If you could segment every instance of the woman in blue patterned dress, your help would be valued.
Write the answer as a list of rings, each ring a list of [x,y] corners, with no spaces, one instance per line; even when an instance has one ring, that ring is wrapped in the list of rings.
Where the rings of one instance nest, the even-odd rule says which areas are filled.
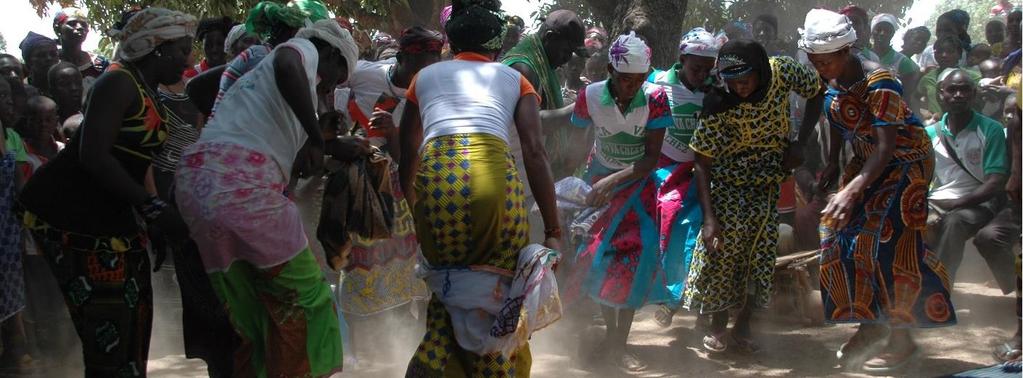
[[[837,352],[842,366],[855,368],[865,361],[862,369],[876,373],[890,373],[903,366],[920,351],[911,338],[909,328],[955,325],[955,313],[949,298],[949,281],[944,268],[934,254],[925,246],[923,236],[926,227],[928,186],[933,176],[934,160],[929,137],[902,97],[902,87],[893,73],[872,62],[862,60],[851,53],[850,47],[857,37],[847,17],[825,10],[813,10],[807,16],[800,45],[823,78],[829,81],[825,102],[826,115],[832,127],[829,160],[818,184],[818,189],[826,189],[838,178],[839,155],[846,142],[851,144],[854,157],[846,164],[839,191],[829,201],[823,213],[820,279],[826,321],[833,323],[860,323],[859,331]]]

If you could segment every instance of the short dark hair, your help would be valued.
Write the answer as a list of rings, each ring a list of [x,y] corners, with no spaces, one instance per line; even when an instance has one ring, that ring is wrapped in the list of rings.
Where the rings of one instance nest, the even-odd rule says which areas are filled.
[[[211,18],[207,18],[200,21],[196,31],[196,40],[200,41],[204,40],[209,33],[215,31],[220,31],[225,37],[229,32],[232,27],[237,24],[229,17],[223,16],[225,17]]]
[[[925,35],[927,40],[929,40],[931,36],[931,31],[925,26],[919,26],[909,29],[906,33],[907,37],[913,34],[918,33]]]
[[[49,69],[47,73],[47,78],[50,85],[55,82],[57,74],[62,71],[67,69],[71,69],[76,72],[80,72],[77,67],[73,64],[65,61],[60,61]],[[51,92],[52,94],[52,87]]]
[[[946,35],[937,39],[933,44],[934,50],[938,50],[937,49],[939,45],[945,46],[944,45],[948,44],[960,49],[962,51],[966,51],[963,47],[963,42],[955,35]]]

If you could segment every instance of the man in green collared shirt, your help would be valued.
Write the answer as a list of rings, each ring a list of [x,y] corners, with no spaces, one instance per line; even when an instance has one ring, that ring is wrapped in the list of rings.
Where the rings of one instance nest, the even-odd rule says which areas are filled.
[[[941,219],[929,226],[928,235],[929,243],[941,260],[952,280],[961,262],[966,241],[972,237],[979,253],[985,259],[1004,293],[1013,291],[1014,279],[1012,245],[1020,231],[1019,226],[1012,221],[1011,214],[1002,212],[1004,190],[1009,168],[1004,130],[1000,123],[970,109],[978,90],[969,75],[961,70],[954,70],[939,83],[938,95],[945,113],[939,122],[927,128],[935,153],[935,177],[929,199],[931,210],[940,215]]]

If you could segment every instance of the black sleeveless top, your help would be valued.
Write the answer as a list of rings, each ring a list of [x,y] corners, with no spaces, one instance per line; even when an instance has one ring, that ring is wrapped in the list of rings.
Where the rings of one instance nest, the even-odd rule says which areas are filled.
[[[133,236],[139,233],[141,227],[131,205],[98,182],[80,163],[79,156],[82,140],[80,131],[64,150],[34,173],[24,188],[19,199],[23,208],[51,226],[66,231],[96,236]],[[115,62],[109,68],[106,74],[128,75],[136,85],[141,106],[124,119],[111,153],[118,162],[138,184],[143,185],[148,168],[166,138],[163,115],[167,114],[158,98],[153,98],[146,90],[136,74]]]

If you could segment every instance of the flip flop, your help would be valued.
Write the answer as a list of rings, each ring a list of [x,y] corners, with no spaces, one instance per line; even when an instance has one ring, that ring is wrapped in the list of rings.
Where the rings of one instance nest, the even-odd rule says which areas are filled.
[[[726,351],[728,346],[727,342],[724,341],[726,336],[725,332],[714,334],[709,334],[703,338],[703,347],[710,352],[715,353],[722,353]]]
[[[654,320],[659,326],[663,328],[667,328],[671,326],[675,312],[675,311],[668,306],[663,304],[659,305],[657,310],[654,314]]]
[[[619,367],[627,372],[640,372],[646,369],[647,365],[642,362],[637,356],[625,350],[622,354],[619,360],[617,360],[619,363]]]
[[[851,351],[847,350],[849,342],[843,343],[836,352],[836,357],[840,366],[847,369],[856,369],[873,356],[880,351],[879,349],[887,338],[887,332],[884,334],[867,341],[860,347],[858,351]]]
[[[891,361],[890,359],[886,359],[887,356],[883,354],[876,357],[873,359],[880,359],[887,363],[884,365],[870,364],[871,360],[864,363],[861,369],[865,372],[875,374],[883,374],[888,375],[904,368],[911,362],[915,360],[919,356],[921,347],[914,346],[914,350],[904,358],[898,361]]]
[[[1000,362],[1004,362],[1019,359],[1023,352],[1019,347],[1014,346],[1009,343],[1004,343],[999,345],[994,349],[993,354],[994,358]]]

